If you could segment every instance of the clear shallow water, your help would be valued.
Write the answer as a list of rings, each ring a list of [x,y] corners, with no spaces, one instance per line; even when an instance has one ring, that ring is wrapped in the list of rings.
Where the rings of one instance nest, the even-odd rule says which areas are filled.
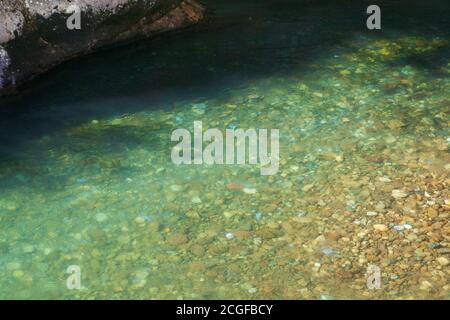
[[[440,0],[423,5],[384,4],[382,33],[364,30],[365,6],[330,3],[300,5],[293,1],[230,4],[211,0],[209,18],[197,27],[69,62],[28,85],[19,96],[0,100],[0,160],[0,298],[134,298],[138,299],[279,298],[297,299],[356,298],[449,298],[449,118],[450,104],[449,5]],[[201,120],[205,128],[280,128],[280,170],[276,176],[264,177],[256,166],[174,166],[170,160],[172,130],[182,127],[192,130],[193,120]],[[81,269],[81,290],[66,289],[67,266],[78,265]],[[381,289],[368,291],[366,269],[370,263],[381,269]],[[244,187],[257,190],[254,194],[244,192]]]

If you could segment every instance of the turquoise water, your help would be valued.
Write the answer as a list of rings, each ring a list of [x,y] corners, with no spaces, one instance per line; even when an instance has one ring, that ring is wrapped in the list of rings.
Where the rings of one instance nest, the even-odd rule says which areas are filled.
[[[449,153],[450,72],[449,29],[450,6],[445,0],[420,3],[381,2],[383,30],[369,32],[365,27],[365,4],[348,2],[244,1],[230,5],[227,1],[205,1],[210,9],[206,19],[199,26],[70,61],[25,86],[19,95],[0,100],[0,298],[71,299],[207,299],[220,298],[307,299],[450,298]],[[174,144],[169,136],[177,128],[193,129],[193,121],[201,121],[206,128],[267,128],[280,130],[280,169],[275,176],[261,176],[258,165],[173,165],[170,156]],[[81,289],[69,290],[66,285],[68,266],[77,265],[81,271]],[[379,289],[367,289],[367,265],[379,267],[381,283]]]

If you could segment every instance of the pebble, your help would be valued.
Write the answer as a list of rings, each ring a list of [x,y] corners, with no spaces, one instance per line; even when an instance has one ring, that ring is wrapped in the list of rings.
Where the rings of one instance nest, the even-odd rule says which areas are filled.
[[[134,221],[135,223],[143,225],[141,224],[143,224],[147,221],[146,220],[144,217],[136,217]]]
[[[224,211],[223,214],[226,218],[230,218],[234,216],[234,213],[230,211]]]
[[[191,253],[192,253],[197,256],[203,256],[203,255],[205,251],[205,249],[200,245],[193,245],[190,249]]]
[[[200,217],[200,215],[195,211],[191,211],[193,210],[189,211],[186,214],[187,217],[193,219],[199,219]]]
[[[243,188],[242,191],[247,194],[256,194],[257,192],[257,190],[253,188]]]
[[[336,253],[334,249],[329,247],[324,247],[320,249],[322,250],[321,251],[324,255],[328,256],[332,256],[336,254]]]
[[[182,186],[174,184],[175,185],[172,185],[170,186],[170,190],[174,192],[179,192],[183,190]]]
[[[401,225],[396,225],[392,228],[397,231],[402,231],[406,229],[412,229],[412,226],[408,224],[399,224]]]
[[[446,266],[450,263],[449,259],[448,259],[445,257],[439,257],[436,259],[441,266]]]
[[[373,211],[369,211],[365,214],[368,216],[376,216],[379,214],[377,212]]]
[[[257,289],[255,288],[251,288],[247,291],[250,293],[252,293],[252,294],[257,292]]]
[[[225,236],[228,240],[230,240],[234,239],[234,234],[232,233],[226,233]]]
[[[375,224],[374,223],[373,228],[378,231],[383,232],[387,231],[389,229],[386,225],[382,224]]]
[[[146,222],[152,222],[153,220],[153,216],[149,215],[146,215],[144,216],[143,217]]]
[[[244,189],[245,187],[244,185],[237,183],[232,182],[232,183],[227,184],[227,189],[235,191],[239,191]]]
[[[398,199],[403,198],[407,196],[407,193],[403,192],[405,191],[395,189],[393,190],[392,191],[392,196],[396,199]]]
[[[416,234],[412,233],[408,235],[407,234],[406,238],[411,241],[414,241],[418,239],[418,236]]]
[[[197,197],[193,197],[191,200],[191,202],[195,204],[199,204],[203,202],[202,201],[197,195]]]
[[[99,213],[95,215],[95,218],[97,222],[103,222],[107,220],[108,218],[108,216],[104,213]]]
[[[433,287],[431,283],[430,282],[425,280],[426,281],[422,281],[420,287],[421,290],[427,291],[431,289]]]
[[[188,242],[188,237],[184,234],[177,234],[170,236],[167,240],[169,244],[177,246],[180,245],[184,244]]]

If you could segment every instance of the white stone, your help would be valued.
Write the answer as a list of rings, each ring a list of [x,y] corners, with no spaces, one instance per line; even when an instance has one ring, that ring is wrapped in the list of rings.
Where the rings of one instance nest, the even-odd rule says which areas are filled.
[[[104,213],[97,213],[99,214],[95,215],[95,218],[97,222],[103,222],[107,220],[108,216]]]
[[[395,189],[393,190],[392,191],[392,196],[397,199],[403,198],[407,196],[407,193],[403,192],[405,191]]]

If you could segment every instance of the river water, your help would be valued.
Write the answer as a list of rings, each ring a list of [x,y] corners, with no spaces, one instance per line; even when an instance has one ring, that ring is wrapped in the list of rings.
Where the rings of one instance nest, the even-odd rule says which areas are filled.
[[[450,4],[446,1],[378,1],[382,11],[382,29],[371,31],[365,27],[367,1],[231,1],[204,0],[209,9],[205,20],[197,26],[67,62],[26,85],[17,96],[0,99],[0,298],[41,299],[345,299],[450,298],[449,152],[450,74]],[[204,128],[278,129],[280,133],[279,171],[274,175],[262,176],[258,165],[175,165],[171,159],[173,130],[184,128],[193,132],[194,121],[201,121]],[[69,266],[80,271],[80,288],[68,289]]]

